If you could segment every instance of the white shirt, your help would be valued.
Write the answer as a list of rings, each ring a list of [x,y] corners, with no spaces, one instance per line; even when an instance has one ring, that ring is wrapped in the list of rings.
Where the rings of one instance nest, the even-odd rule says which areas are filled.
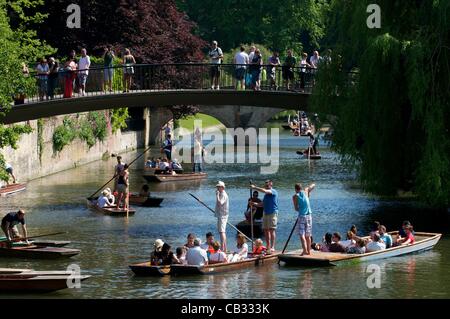
[[[159,168],[160,170],[164,170],[169,167],[169,164],[166,162],[160,162],[159,164]]]
[[[204,243],[199,246],[206,251],[209,249],[209,244],[208,243]]]
[[[229,201],[227,193],[224,190],[223,192],[219,192],[218,198],[216,198],[216,202],[215,211],[216,217],[228,216],[229,212]]]
[[[188,265],[192,265],[203,266],[208,260],[207,254],[205,250],[203,250],[200,246],[196,246],[192,248],[191,248],[187,251],[186,258]]]
[[[109,205],[108,197],[104,196],[100,197],[99,197],[97,201],[97,206],[101,207],[102,208]]]
[[[370,242],[366,245],[366,250],[367,252],[371,252],[375,251],[382,250],[386,249],[386,245],[384,243],[380,242],[372,242],[374,241]]]
[[[253,51],[248,54],[249,62],[250,63],[253,59],[255,52],[256,51]]]
[[[11,169],[12,168],[11,164],[7,163],[5,163],[5,169]]]
[[[245,242],[240,249],[239,247],[238,249],[236,246],[233,252],[241,255],[243,259],[244,258],[247,258],[248,254],[248,246]]]
[[[345,248],[347,248],[356,244],[356,241],[354,240],[343,240],[345,241],[340,241],[339,244],[340,244]]]
[[[222,50],[218,47],[214,49],[212,49],[209,53],[210,59],[212,64],[219,64],[221,63],[221,59],[218,57],[224,54],[223,53]]]
[[[210,254],[209,260],[211,261],[218,262],[224,262],[226,257],[226,254],[224,252],[220,251]]]
[[[91,63],[90,58],[89,56],[85,56],[80,58],[78,66],[79,70],[89,69]],[[86,71],[80,71],[79,74],[83,74],[88,75],[88,70],[84,70]]]
[[[313,55],[310,59],[310,63],[313,68],[317,68],[319,63],[320,59],[317,55],[317,57]]]
[[[249,57],[247,53],[245,52],[238,52],[235,56],[235,63],[238,64],[237,68],[244,68],[246,67],[241,65],[245,64],[249,64]]]

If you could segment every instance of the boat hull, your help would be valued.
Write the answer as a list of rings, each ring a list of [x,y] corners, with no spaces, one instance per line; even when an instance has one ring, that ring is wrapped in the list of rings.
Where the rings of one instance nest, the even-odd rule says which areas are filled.
[[[161,203],[164,199],[163,198],[153,197],[143,197],[134,195],[130,195],[129,199],[129,203],[133,205],[136,205],[146,207],[159,207]]]
[[[242,232],[249,237],[251,237],[252,233],[251,232],[251,223],[246,220],[245,220],[235,225],[238,230]],[[255,221],[253,224],[253,237],[256,238],[262,237],[264,234],[261,221]]]
[[[79,254],[80,250],[76,249],[72,249],[55,247],[41,247],[33,245],[32,246],[22,247],[11,247],[13,248],[0,247],[0,257],[24,258],[39,259],[48,259],[69,258]]]
[[[421,233],[416,233],[415,236],[421,238],[412,245],[394,247],[384,250],[363,254],[324,253],[313,251],[311,256],[300,256],[301,251],[296,251],[281,255],[277,257],[287,265],[300,266],[331,266],[343,264],[351,264],[388,258],[400,256],[408,254],[416,253],[431,249],[436,245],[441,237],[441,234]],[[398,233],[393,231],[392,235],[396,235]]]
[[[321,155],[319,154],[310,154],[309,157],[311,160],[317,160],[321,159]],[[299,155],[301,155],[305,157],[306,158],[308,158],[308,152],[302,151],[297,151],[296,153]]]
[[[27,185],[24,183],[19,183],[17,184],[12,184],[7,186],[1,187],[0,188],[0,197],[2,196],[6,196],[10,195],[23,191],[25,191]]]
[[[143,177],[149,182],[157,182],[161,183],[166,182],[173,182],[186,181],[199,180],[207,178],[207,174],[205,173],[184,173],[182,174],[173,175],[165,174],[144,174]]]
[[[260,257],[250,258],[243,261],[234,262],[230,263],[220,263],[203,266],[179,265],[171,265],[171,275],[210,275],[225,272],[242,269],[265,264],[271,263],[276,261],[280,253],[273,253],[273,254]]]
[[[152,276],[156,277],[169,275],[171,271],[171,266],[155,266],[150,264],[152,263],[148,262],[143,262],[145,263],[140,263],[129,265],[130,268],[136,276]]]
[[[123,217],[128,215],[130,216],[135,214],[135,209],[131,208],[128,211],[128,213],[124,210],[113,208],[101,208],[96,205],[96,199],[87,199],[87,207],[92,210],[101,213],[105,215],[116,217]]]
[[[52,276],[44,275],[33,276],[27,275],[20,275],[16,275],[0,276],[0,292],[46,292],[55,291],[63,289],[68,288],[68,282],[73,282],[73,280],[77,280],[84,281],[91,276],[82,276],[60,275],[50,275]]]

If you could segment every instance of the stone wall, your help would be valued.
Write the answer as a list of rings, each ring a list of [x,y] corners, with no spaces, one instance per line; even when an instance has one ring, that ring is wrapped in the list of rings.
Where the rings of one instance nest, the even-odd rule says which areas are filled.
[[[145,145],[145,131],[117,132],[113,135],[109,124],[108,127],[108,136],[104,142],[97,142],[93,147],[89,148],[85,142],[77,138],[70,145],[66,145],[62,151],[58,153],[53,152],[53,133],[56,127],[62,124],[64,116],[48,118],[43,120],[43,128],[41,138],[42,143],[39,142],[38,126],[37,121],[30,121],[33,131],[31,134],[23,135],[18,143],[19,147],[17,150],[6,148],[2,151],[6,160],[14,167],[15,175],[21,182],[49,175],[102,159],[102,156],[110,156],[111,153],[122,153],[144,147]],[[43,145],[43,150],[40,158],[39,144]],[[78,115],[72,115],[73,118]]]

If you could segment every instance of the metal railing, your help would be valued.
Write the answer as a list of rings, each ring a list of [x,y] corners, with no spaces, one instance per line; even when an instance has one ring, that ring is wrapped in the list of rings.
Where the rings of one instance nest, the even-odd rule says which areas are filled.
[[[15,96],[15,104],[31,103],[53,99],[76,98],[84,96],[91,96],[115,94],[133,92],[142,92],[168,90],[209,90],[218,88],[211,80],[213,75],[217,77],[219,89],[234,90],[263,90],[289,91],[310,93],[315,83],[315,75],[318,70],[308,67],[293,67],[262,65],[213,64],[197,63],[185,63],[183,64],[144,64],[124,65],[109,67],[92,67],[88,70],[69,70],[62,67],[56,73],[49,75],[38,75],[34,72],[30,75],[36,78],[37,92],[34,96]],[[80,84],[86,76],[85,95],[79,94]]]

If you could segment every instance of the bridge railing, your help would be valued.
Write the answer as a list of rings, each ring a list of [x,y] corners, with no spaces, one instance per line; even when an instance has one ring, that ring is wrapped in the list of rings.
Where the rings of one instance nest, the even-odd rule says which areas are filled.
[[[227,64],[183,63],[185,64],[140,64],[105,67],[94,66],[87,70],[72,70],[61,67],[58,72],[50,75],[39,75],[32,73],[36,80],[38,94],[33,96],[23,97],[16,97],[15,104],[33,103],[46,100],[79,97],[83,96],[79,91],[84,77],[86,78],[85,91],[85,96],[104,95],[133,92],[145,92],[155,90],[211,90],[213,85],[211,79],[213,74],[218,77],[218,85],[221,90],[253,90],[256,78],[260,81],[260,90],[294,91],[310,93],[315,82],[315,76],[317,69],[306,67],[295,67],[289,68],[282,66],[260,65],[262,66]],[[237,82],[244,82],[245,88]],[[216,84],[213,89],[217,89]]]

